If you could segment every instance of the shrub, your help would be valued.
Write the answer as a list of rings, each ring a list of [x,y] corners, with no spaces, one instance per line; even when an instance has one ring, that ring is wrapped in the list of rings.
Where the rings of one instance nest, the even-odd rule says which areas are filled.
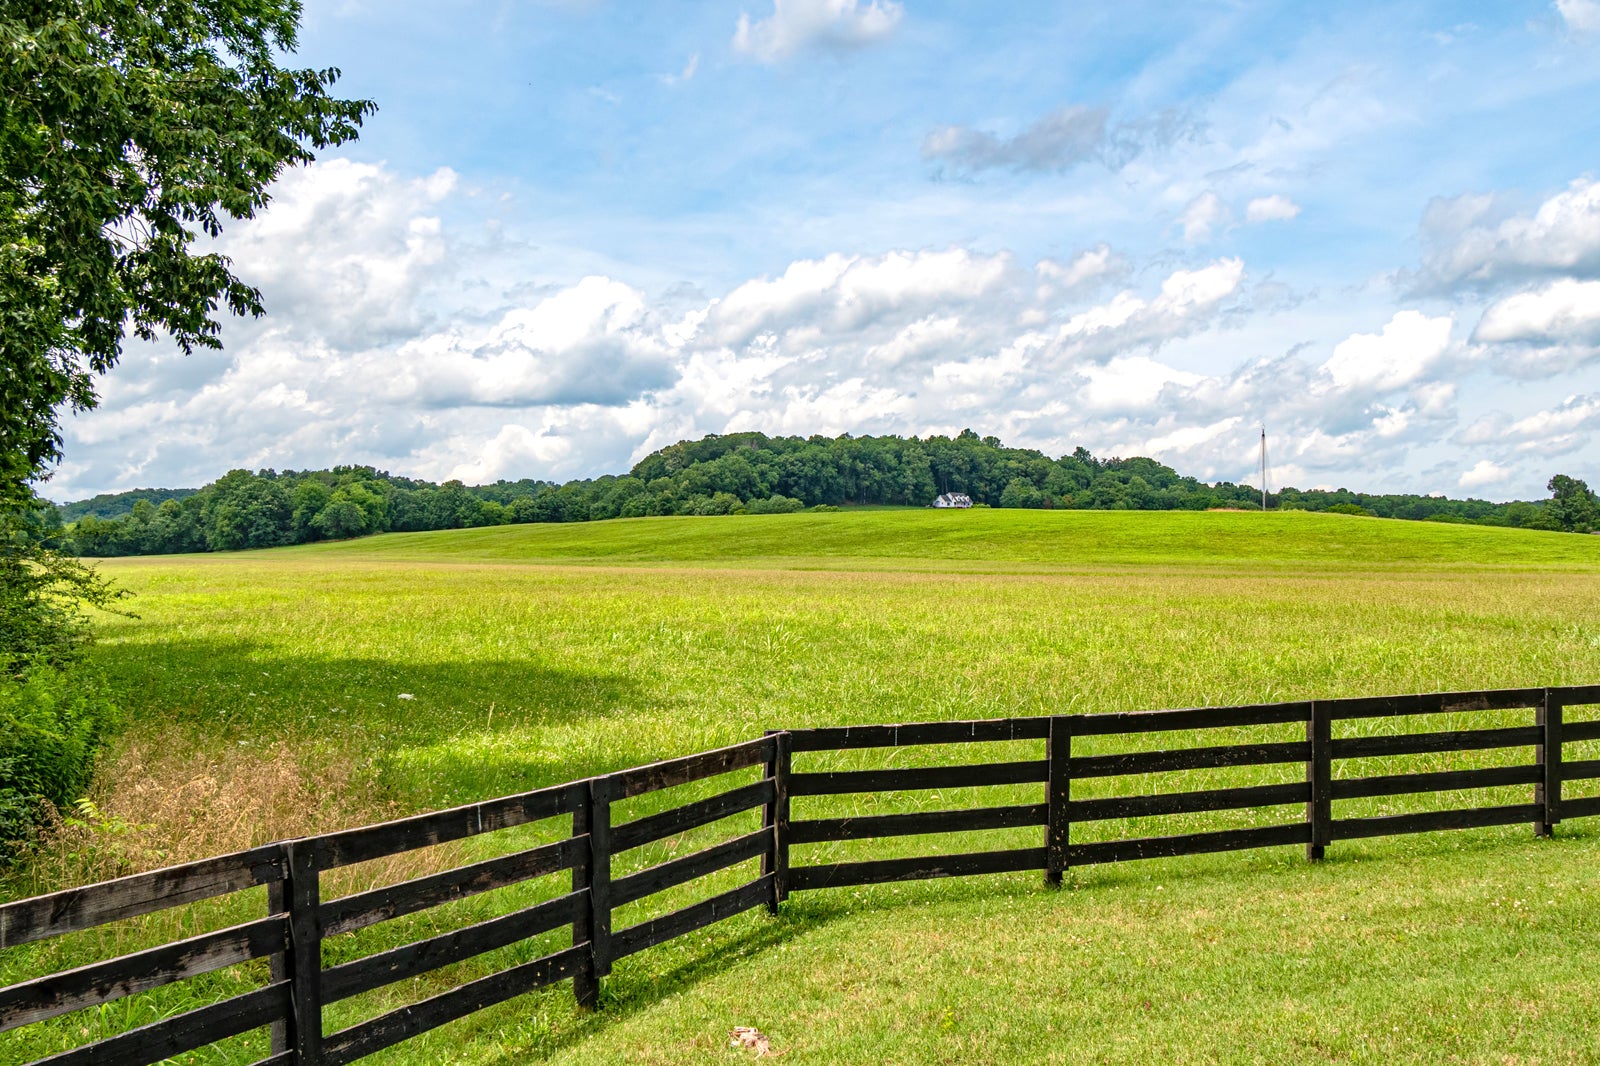
[[[1365,517],[1375,517],[1374,513],[1366,508],[1353,503],[1339,503],[1330,506],[1326,509],[1326,513]]]
[[[786,496],[775,494],[766,499],[753,499],[744,506],[747,514],[771,514],[794,513],[804,510],[805,506],[801,500]]]
[[[79,664],[68,667],[41,661],[28,668],[21,678],[0,682],[0,841],[15,841],[25,838],[48,804],[69,811],[88,789],[97,751],[116,717],[102,682]]]
[[[82,796],[88,784],[95,752],[113,716],[101,682],[87,671],[79,656],[89,637],[85,607],[110,608],[119,594],[82,563],[42,546],[16,512],[0,515],[0,844],[23,837],[48,806],[67,807]]]

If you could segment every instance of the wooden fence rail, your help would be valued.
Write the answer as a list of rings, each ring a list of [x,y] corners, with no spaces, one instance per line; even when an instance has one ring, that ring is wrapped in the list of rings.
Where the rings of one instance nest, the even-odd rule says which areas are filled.
[[[35,1061],[39,1063],[143,1066],[263,1027],[271,1028],[271,1054],[260,1063],[340,1066],[509,998],[570,978],[580,1005],[598,1007],[600,983],[616,961],[756,907],[775,910],[791,891],[1003,872],[1040,871],[1054,884],[1074,865],[1300,844],[1315,861],[1338,840],[1528,822],[1543,836],[1562,820],[1600,815],[1600,795],[1564,796],[1565,784],[1600,779],[1600,758],[1565,759],[1564,747],[1600,740],[1600,718],[1571,719],[1567,709],[1600,704],[1600,685],[1291,702],[1237,707],[789,730],[708,752],[417,817],[285,842],[0,906],[0,950],[265,886],[267,914],[254,920],[0,988],[0,1034],[259,959],[268,959],[266,983],[245,993]],[[452,841],[566,817],[571,827],[559,839],[438,873],[324,900],[324,872]],[[561,874],[570,879],[530,905],[460,928],[332,964],[324,963],[323,941],[439,906]],[[570,944],[331,1033],[325,1031],[326,1006],[567,928]],[[1038,846],[795,864],[791,850],[891,838],[1026,829],[1042,831]],[[817,753],[1042,742],[1041,758],[993,758],[972,764],[795,771],[793,761]],[[792,806],[876,795],[1042,785],[1037,801],[984,806],[795,818]],[[1219,769],[1303,765],[1303,780],[1127,795],[1073,795],[1080,782]],[[1074,829],[1112,820],[1297,808],[1304,813],[1275,824],[1128,838],[1073,840]],[[1334,804],[1352,800],[1514,787],[1530,787],[1529,802],[1336,818]],[[1531,751],[1531,763],[1342,777],[1336,770],[1351,760],[1500,750]],[[618,855],[759,810],[761,827],[620,876],[612,868]],[[668,913],[613,929],[618,909],[759,859],[755,877]],[[1305,738],[1082,754],[1120,738],[1303,725]],[[1370,734],[1335,727],[1420,716],[1532,711],[1532,723]],[[617,803],[751,769],[757,778],[614,824]]]

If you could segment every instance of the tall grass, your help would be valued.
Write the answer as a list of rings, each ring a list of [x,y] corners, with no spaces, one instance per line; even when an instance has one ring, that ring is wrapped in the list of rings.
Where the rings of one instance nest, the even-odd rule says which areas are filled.
[[[546,785],[757,736],[764,728],[886,721],[1105,711],[1444,689],[1594,682],[1600,676],[1600,540],[1547,534],[1311,515],[913,512],[594,522],[574,527],[502,527],[216,557],[119,560],[103,568],[137,593],[138,618],[106,618],[96,655],[130,721],[93,798],[98,818],[66,829],[6,884],[13,896],[197,856]],[[751,916],[624,963],[608,985],[609,1011],[574,1014],[564,990],[533,996],[395,1049],[377,1061],[507,1061],[532,1057],[681,1062],[704,1054],[728,1024],[776,1025],[795,1061],[983,1061],[984,1050],[1057,1060],[1147,1061],[1140,1048],[1176,1049],[1199,1026],[1190,1059],[1269,1062],[1291,1054],[1427,1058],[1429,1027],[1387,1028],[1410,993],[1388,962],[1394,928],[1429,928],[1422,964],[1485,952],[1426,1001],[1460,1019],[1450,1047],[1471,1059],[1499,1032],[1515,1053],[1560,1058],[1591,1014],[1564,1002],[1572,981],[1597,976],[1594,951],[1563,954],[1560,978],[1512,978],[1487,955],[1522,950],[1530,967],[1553,964],[1558,943],[1484,922],[1509,884],[1538,881],[1568,944],[1600,943],[1600,914],[1573,901],[1593,898],[1596,838],[1574,829],[1557,846],[1526,844],[1524,829],[1339,847],[1327,871],[1306,871],[1285,851],[1080,872],[1063,895],[1038,890],[1034,877],[798,897],[778,922]],[[247,966],[197,986],[145,995],[91,1018],[0,1036],[0,1056],[37,1054],[263,980]],[[0,955],[0,981],[71,964],[174,933],[160,916]],[[477,919],[560,889],[531,885],[384,925],[329,945],[329,961]],[[376,869],[350,870],[330,895],[412,875],[562,832],[561,824],[421,853]],[[517,951],[350,1003],[336,1025],[504,963]],[[1294,766],[1122,783],[1121,790],[1256,782],[1296,773]],[[999,789],[877,800],[880,808],[1024,801]],[[220,902],[184,920],[197,930],[261,914],[255,895]],[[1342,897],[1358,892],[1373,905],[1360,937],[1337,925]],[[1327,983],[1354,966],[1383,971],[1344,998]],[[816,765],[883,765],[907,752],[820,756]],[[260,1056],[260,1033],[212,1054],[217,1062]],[[638,865],[698,847],[694,834],[633,857]],[[1475,992],[1516,1000],[1476,1018],[1461,1012]],[[1294,943],[1303,983],[1288,983],[1272,959]],[[1131,1019],[1107,1044],[1091,1042],[1122,1009]],[[1514,996],[1541,989],[1551,999],[1529,1014]],[[804,860],[861,857],[849,848],[816,848]],[[1049,1055],[1023,1055],[1029,1040],[1067,1042]],[[1119,837],[1148,830],[1107,822],[1091,832]],[[1252,822],[1196,815],[1186,829]],[[1294,1019],[1315,1039],[1279,1038]],[[1037,844],[996,834],[973,845]],[[913,838],[886,844],[902,852],[931,842]]]

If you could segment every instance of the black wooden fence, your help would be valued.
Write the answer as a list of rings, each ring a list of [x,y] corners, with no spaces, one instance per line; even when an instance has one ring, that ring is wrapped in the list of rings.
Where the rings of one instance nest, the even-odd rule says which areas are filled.
[[[1560,820],[1600,814],[1600,796],[1563,797],[1564,783],[1600,778],[1600,759],[1563,759],[1563,745],[1600,740],[1600,720],[1568,720],[1564,708],[1600,704],[1600,685],[1294,702],[1235,707],[789,730],[709,752],[399,821],[294,840],[0,906],[0,950],[265,885],[269,914],[256,920],[0,988],[0,1033],[257,959],[269,959],[269,980],[253,990],[42,1059],[38,1063],[142,1066],[270,1025],[272,1053],[260,1063],[340,1066],[493,1004],[571,977],[578,1002],[597,1007],[599,983],[616,961],[755,907],[777,908],[790,891],[1000,872],[1040,871],[1054,884],[1070,866],[1303,843],[1311,860],[1337,840],[1528,822],[1543,836]],[[449,870],[324,901],[324,872],[471,836],[570,816],[570,832],[552,842]],[[570,884],[541,902],[482,922],[333,965],[324,964],[322,940],[492,890],[564,874]],[[324,1028],[324,1006],[563,928],[571,928],[570,945],[329,1034]],[[882,838],[1030,828],[1043,831],[1036,847],[791,865],[791,848]],[[1042,785],[1039,802],[798,820],[790,816],[794,800],[933,790]],[[806,753],[1043,741],[1044,758],[975,764],[796,772],[792,759]],[[1097,779],[1278,764],[1303,764],[1304,781],[1074,799],[1073,784]],[[1073,828],[1107,820],[1287,806],[1305,813],[1281,824],[1074,843]],[[1360,817],[1334,817],[1335,801],[1528,785],[1529,802]],[[1482,751],[1532,748],[1532,762],[1352,778],[1335,775],[1340,760]],[[759,808],[761,828],[623,876],[612,876],[616,856]],[[613,929],[619,908],[755,859],[761,868],[752,880],[661,916]],[[1075,754],[1072,747],[1117,748],[1112,738],[1304,724],[1304,739]],[[754,781],[614,825],[613,814],[622,801],[749,768],[761,774]],[[1517,710],[1533,712],[1529,724],[1447,730],[1370,732],[1384,718]]]

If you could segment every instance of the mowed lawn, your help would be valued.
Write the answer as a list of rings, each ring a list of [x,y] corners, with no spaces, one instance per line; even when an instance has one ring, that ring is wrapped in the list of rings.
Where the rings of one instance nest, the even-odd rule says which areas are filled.
[[[1023,512],[975,510],[637,520],[399,535],[260,553],[106,561],[102,570],[136,593],[133,618],[106,618],[96,654],[129,715],[96,794],[101,829],[75,831],[6,883],[10,894],[546,785],[744,739],[783,726],[1102,711],[1600,680],[1600,538],[1308,514]],[[755,914],[619,964],[599,1015],[579,1015],[564,987],[510,1003],[374,1058],[393,1062],[696,1062],[739,1057],[723,1045],[730,1025],[760,1025],[787,1062],[1600,1061],[1600,824],[1568,823],[1553,841],[1532,841],[1526,827],[1335,845],[1326,864],[1309,869],[1293,849],[1077,870],[1064,891],[1045,891],[1034,874],[795,896],[778,919]],[[0,1036],[0,1058],[39,1053],[178,1005],[156,993],[93,1021]],[[79,960],[79,953],[156,934],[151,922],[72,943],[0,953],[0,982]],[[446,986],[423,981],[359,1007],[359,1017]],[[893,841],[888,847],[965,850],[1024,841]],[[210,1057],[248,1063],[264,1050],[254,1037]],[[1160,789],[1267,780],[1237,771]],[[1202,815],[1183,828],[1255,823],[1240,815]],[[970,791],[937,804],[1025,801]],[[1154,832],[1149,821],[1105,828],[1113,836]],[[401,921],[400,939],[434,929]],[[370,871],[374,883],[414,870]],[[949,750],[935,759],[994,757]]]

